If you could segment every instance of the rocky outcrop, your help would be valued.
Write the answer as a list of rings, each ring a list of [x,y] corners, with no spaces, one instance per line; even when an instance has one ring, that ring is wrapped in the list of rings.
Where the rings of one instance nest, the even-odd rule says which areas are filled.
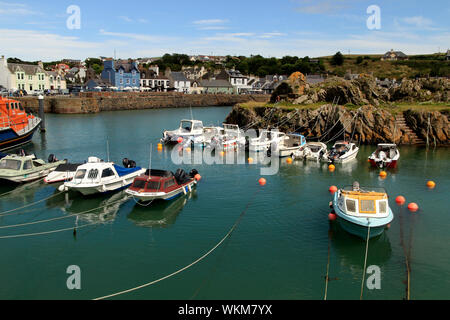
[[[246,108],[236,105],[226,119],[226,123],[238,124],[242,128],[276,128],[284,132],[299,132],[311,140],[318,139],[324,142],[346,139],[368,144],[387,143],[408,144],[413,143],[407,131],[397,126],[395,117],[390,111],[368,105],[358,108],[349,109],[344,107],[328,104],[316,109],[299,109],[293,108],[289,109],[278,107],[264,107]],[[428,136],[439,145],[446,145],[450,144],[448,132],[448,116],[434,111],[431,122],[438,128],[431,131]],[[411,122],[415,121],[414,130],[421,132],[423,128],[423,122],[425,115],[418,115],[413,112],[405,117]]]
[[[431,112],[419,111],[411,110],[407,110],[403,114],[407,124],[414,131],[418,137],[424,141],[428,141],[429,145],[439,145],[450,144],[450,125],[448,119],[448,113],[442,113],[437,111]]]

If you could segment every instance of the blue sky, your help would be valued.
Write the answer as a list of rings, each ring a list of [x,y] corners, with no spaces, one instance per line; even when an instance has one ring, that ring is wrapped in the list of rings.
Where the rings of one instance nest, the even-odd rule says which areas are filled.
[[[113,56],[116,49],[118,58],[131,58],[159,56],[165,53],[232,55],[243,55],[260,54],[267,57],[291,55],[316,57],[333,54],[338,51],[355,54],[374,53],[383,53],[391,49],[400,50],[408,54],[443,52],[450,48],[450,6],[448,0],[435,0],[426,2],[413,0],[274,0],[181,1],[177,0],[167,1],[156,0],[101,1],[58,1],[0,0],[0,55],[25,59],[46,61],[64,58],[83,59],[87,57]],[[381,30],[369,30],[366,23],[369,16],[366,9],[371,5],[378,5],[381,13]],[[69,5],[78,5],[81,11],[81,28],[73,30],[67,29],[66,22],[70,15],[66,12]]]

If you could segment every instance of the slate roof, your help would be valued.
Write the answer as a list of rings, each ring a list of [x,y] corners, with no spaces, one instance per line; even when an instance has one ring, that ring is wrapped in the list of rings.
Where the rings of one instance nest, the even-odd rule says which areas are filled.
[[[10,73],[14,73],[18,71],[22,71],[25,72],[26,75],[36,75],[36,73],[44,73],[44,70],[40,67],[37,65],[20,64],[12,63],[8,63],[8,69],[12,72]]]
[[[232,88],[232,86],[228,81],[224,80],[202,80],[200,81],[199,81],[201,86],[204,87],[221,87]]]
[[[170,76],[173,80],[174,81],[189,81],[186,77],[184,73],[182,72],[172,72],[170,75]]]

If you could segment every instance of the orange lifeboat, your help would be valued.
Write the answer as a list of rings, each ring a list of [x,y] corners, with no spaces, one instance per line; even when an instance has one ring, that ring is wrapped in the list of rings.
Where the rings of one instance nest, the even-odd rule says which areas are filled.
[[[19,101],[0,97],[0,150],[4,150],[16,147],[24,144],[30,142],[34,133],[41,123],[41,119],[30,114],[27,114]]]

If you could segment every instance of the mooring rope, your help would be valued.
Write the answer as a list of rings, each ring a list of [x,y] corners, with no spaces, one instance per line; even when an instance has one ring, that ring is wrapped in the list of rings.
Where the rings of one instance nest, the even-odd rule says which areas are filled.
[[[243,218],[246,212],[253,200],[249,202],[244,210],[238,218],[235,223],[225,236],[211,249],[202,256],[193,262],[186,266],[170,274],[158,279],[142,285],[122,291],[105,296],[93,299],[94,300],[103,300],[128,293],[153,285],[164,280],[172,277],[190,268],[203,260],[207,257],[219,247],[224,241],[230,237],[239,224]],[[257,194],[260,189],[259,189],[254,193],[253,198]]]
[[[346,130],[354,121],[358,115],[359,113],[359,108],[358,111],[350,122],[341,129],[338,133],[325,143],[326,144],[327,144],[331,141],[332,141],[346,131]],[[340,122],[339,121],[339,120],[338,120],[335,125]]]
[[[127,201],[130,198],[125,198],[127,199],[123,199],[109,203],[105,205],[101,206],[88,210],[72,214],[65,216],[48,219],[44,220],[40,220],[26,223],[18,224],[14,225],[0,226],[0,229],[4,229],[20,227],[25,226],[38,224],[61,220],[84,214],[113,205],[118,203]]]
[[[327,300],[327,296],[329,280],[329,272],[330,262],[331,244],[331,230],[329,233],[328,250],[328,256],[327,269],[325,281],[325,289],[324,300]]]
[[[19,188],[15,188],[15,189],[9,191],[2,194],[0,194],[0,199],[9,194],[11,194],[18,191],[17,189]],[[33,182],[27,184],[26,187],[29,187],[35,184],[42,182],[42,179],[38,179],[40,180],[37,180]]]
[[[76,228],[72,227],[68,228],[53,230],[42,232],[34,233],[22,234],[6,236],[0,236],[0,239],[8,239],[15,238],[30,237],[35,236],[44,235],[62,232],[70,230],[79,229],[89,226],[93,225],[100,224],[99,222],[95,222],[95,223],[86,224],[81,226],[77,226]]]
[[[361,289],[360,300],[364,299],[363,298],[363,294],[365,278],[366,273],[367,261],[369,244],[370,236],[370,225],[369,223],[368,230],[368,231],[366,243],[365,256],[364,263],[363,276],[361,285]]]
[[[0,213],[0,217],[5,216],[12,215],[11,212],[13,212],[26,208],[33,206],[37,204],[45,201],[55,197],[61,194],[63,192],[59,192],[55,194],[53,194],[53,195],[43,199],[37,201],[24,206],[9,210],[5,211]],[[13,213],[16,214],[20,214],[20,212],[18,213]]]

